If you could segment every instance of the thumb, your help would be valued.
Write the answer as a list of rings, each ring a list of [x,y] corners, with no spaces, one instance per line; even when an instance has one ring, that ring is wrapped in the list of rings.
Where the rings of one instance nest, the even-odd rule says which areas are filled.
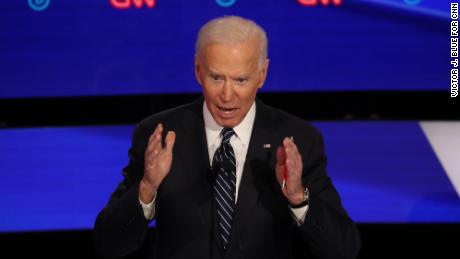
[[[168,131],[167,135],[166,136],[165,142],[166,146],[166,150],[171,153],[175,142],[176,135],[174,131]]]

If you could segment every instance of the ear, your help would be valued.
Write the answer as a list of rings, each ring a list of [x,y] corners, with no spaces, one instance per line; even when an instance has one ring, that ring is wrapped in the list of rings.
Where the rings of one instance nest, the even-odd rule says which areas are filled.
[[[194,68],[196,80],[197,80],[198,84],[202,85],[201,79],[200,76],[200,59],[198,55],[195,55]]]
[[[261,88],[264,84],[266,79],[269,63],[269,59],[267,58],[264,62],[264,63],[260,72],[261,74],[261,78],[259,79],[261,79],[259,83],[258,88]]]

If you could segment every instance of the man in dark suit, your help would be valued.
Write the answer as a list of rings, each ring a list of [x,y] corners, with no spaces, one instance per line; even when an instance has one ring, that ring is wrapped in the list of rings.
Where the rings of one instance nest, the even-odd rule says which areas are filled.
[[[96,250],[109,257],[121,257],[137,250],[144,243],[149,221],[156,219],[155,237],[151,244],[153,258],[356,258],[360,247],[359,235],[356,227],[343,208],[339,197],[325,170],[326,162],[321,134],[313,127],[300,119],[264,104],[256,98],[256,93],[265,81],[268,68],[266,33],[254,22],[239,17],[231,16],[211,20],[200,31],[196,45],[195,72],[197,80],[202,87],[204,97],[191,103],[153,115],[142,121],[136,128],[129,153],[130,161],[123,171],[124,179],[96,219],[94,237]]]

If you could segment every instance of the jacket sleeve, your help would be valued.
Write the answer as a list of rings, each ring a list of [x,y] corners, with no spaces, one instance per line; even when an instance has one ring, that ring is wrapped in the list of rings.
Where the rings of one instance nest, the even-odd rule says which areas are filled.
[[[303,243],[302,247],[306,250],[301,254],[313,254],[315,258],[357,258],[361,244],[359,232],[356,226],[347,214],[341,203],[340,198],[331,180],[326,173],[326,157],[324,151],[323,139],[319,131],[315,130],[313,136],[312,144],[309,149],[304,151],[303,158],[304,169],[302,178],[304,185],[308,187],[310,192],[310,205],[303,224],[298,227],[299,233]]]
[[[129,156],[129,162],[122,172],[124,179],[119,185],[113,194],[112,194],[108,203],[98,215],[95,223],[93,235],[94,248],[101,255],[112,258],[122,257],[139,249],[146,235],[149,221],[145,218],[142,206],[139,201],[138,195],[139,189],[139,183],[143,175],[144,161],[144,153],[146,142],[148,138],[143,132],[140,123],[136,128],[133,135],[131,147],[128,152]]]

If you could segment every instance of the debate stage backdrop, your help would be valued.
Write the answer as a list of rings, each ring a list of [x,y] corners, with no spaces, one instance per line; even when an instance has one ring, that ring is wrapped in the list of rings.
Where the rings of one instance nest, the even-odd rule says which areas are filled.
[[[193,69],[194,45],[199,27],[212,18],[224,15],[240,15],[254,20],[266,29],[269,40],[270,67],[267,82],[261,90],[268,93],[297,92],[414,91],[449,91],[450,73],[450,2],[442,0],[149,0],[16,0],[0,2],[0,102],[6,100],[74,97],[198,93],[201,89],[195,81]],[[313,122],[324,134],[329,161],[328,170],[352,218],[360,223],[460,223],[460,171],[458,165],[460,123],[454,122],[399,121],[353,122],[335,121],[331,122]],[[98,212],[104,205],[121,178],[121,169],[128,162],[127,152],[133,125],[108,125],[102,126],[7,128],[0,131],[0,232],[90,229]]]

